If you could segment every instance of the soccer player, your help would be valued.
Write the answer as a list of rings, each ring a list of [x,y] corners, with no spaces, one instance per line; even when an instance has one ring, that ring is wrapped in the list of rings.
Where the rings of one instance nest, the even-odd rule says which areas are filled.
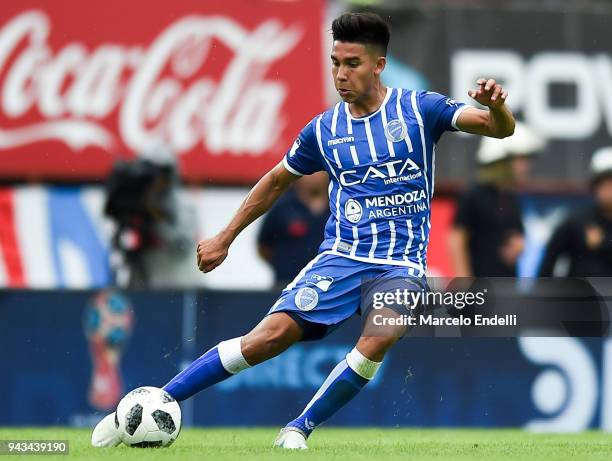
[[[230,245],[243,229],[266,212],[290,184],[302,176],[326,169],[330,178],[330,216],[319,252],[284,290],[263,320],[246,335],[221,342],[201,356],[163,387],[176,400],[181,401],[239,372],[276,356],[298,341],[321,339],[357,312],[368,319],[374,312],[360,306],[362,280],[399,279],[416,291],[425,285],[426,257],[430,226],[430,205],[434,187],[435,145],[444,132],[457,130],[501,139],[514,133],[514,118],[505,103],[508,94],[492,79],[480,79],[468,95],[489,110],[470,107],[437,93],[386,87],[381,80],[390,34],[389,26],[377,15],[370,13],[347,13],[332,22],[333,45],[331,59],[334,83],[342,101],[313,119],[305,126],[284,158],[253,187],[229,224],[215,237],[200,241],[197,247],[197,261],[201,272],[210,272],[226,259]],[[355,346],[333,370],[300,415],[286,425],[276,439],[275,446],[292,449],[305,449],[311,432],[353,398],[375,375],[387,351],[404,334],[405,326],[387,327],[382,334],[362,334]],[[109,415],[93,430],[92,443],[98,447],[119,444],[113,421],[113,415]],[[399,306],[379,310],[389,316],[399,316]]]

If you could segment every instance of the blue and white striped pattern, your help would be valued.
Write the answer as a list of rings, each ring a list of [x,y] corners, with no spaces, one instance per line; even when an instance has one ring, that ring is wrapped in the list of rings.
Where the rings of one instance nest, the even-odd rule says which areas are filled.
[[[465,106],[437,93],[388,88],[382,105],[376,112],[364,117],[356,118],[351,115],[348,103],[341,102],[314,119],[300,134],[300,141],[285,158],[284,163],[295,174],[308,174],[319,169],[327,170],[331,178],[330,197],[331,217],[326,227],[325,238],[320,250],[367,262],[411,267],[415,275],[423,275],[426,270],[426,256],[430,227],[430,205],[433,193],[433,182],[435,145],[442,132],[455,129],[456,119]],[[390,123],[394,130],[385,130]]]

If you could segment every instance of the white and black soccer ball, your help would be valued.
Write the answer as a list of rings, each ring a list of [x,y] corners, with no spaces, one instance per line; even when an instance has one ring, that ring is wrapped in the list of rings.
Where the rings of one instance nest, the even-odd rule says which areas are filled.
[[[172,396],[162,389],[148,386],[135,389],[128,393],[119,403],[115,415],[115,425],[119,431],[123,444],[134,447],[163,447],[171,445],[179,434],[181,427],[181,413],[180,406]]]

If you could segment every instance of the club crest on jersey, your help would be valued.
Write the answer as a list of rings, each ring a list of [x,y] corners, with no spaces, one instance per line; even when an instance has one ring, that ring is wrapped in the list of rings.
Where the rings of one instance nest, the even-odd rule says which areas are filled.
[[[390,120],[385,127],[385,135],[388,140],[392,142],[397,142],[401,141],[406,138],[407,132],[407,128],[406,124],[402,121],[398,119]]]
[[[324,292],[326,292],[329,288],[333,282],[334,278],[327,276],[322,276],[317,274],[313,274],[310,279],[306,281],[306,285],[313,285],[315,286]]]
[[[294,300],[297,308],[302,311],[309,311],[313,309],[317,306],[318,302],[318,294],[314,288],[308,287],[302,287],[296,294]]]
[[[345,216],[348,221],[352,223],[357,223],[361,219],[363,212],[362,207],[359,202],[353,199],[349,199],[345,204]]]

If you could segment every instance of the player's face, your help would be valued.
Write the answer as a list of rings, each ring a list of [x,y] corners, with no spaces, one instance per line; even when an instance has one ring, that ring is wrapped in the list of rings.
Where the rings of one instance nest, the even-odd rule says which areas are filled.
[[[376,48],[357,43],[334,41],[331,54],[332,66],[332,74],[336,90],[344,101],[350,103],[358,101],[363,97],[371,93],[374,89],[374,85],[376,78],[381,74],[385,64],[385,57],[379,56],[376,52]]]

